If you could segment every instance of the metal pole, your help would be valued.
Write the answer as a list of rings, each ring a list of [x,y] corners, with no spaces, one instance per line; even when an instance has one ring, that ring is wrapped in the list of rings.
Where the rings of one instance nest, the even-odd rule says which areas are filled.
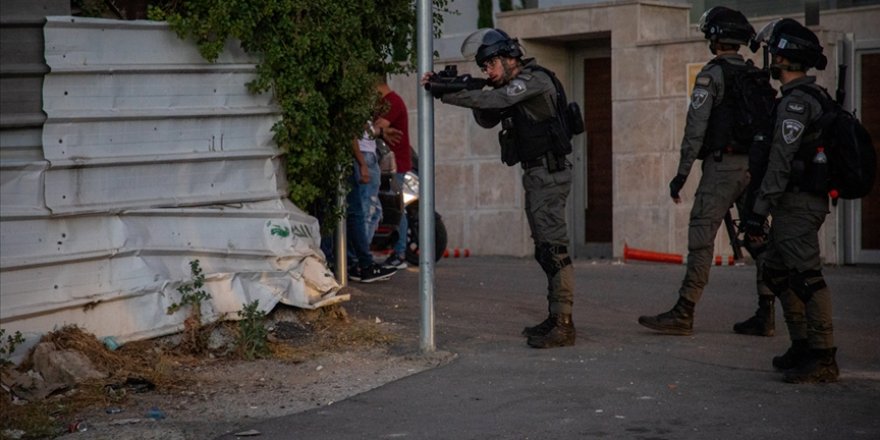
[[[347,249],[346,218],[343,213],[338,222],[335,234],[335,247],[336,279],[339,285],[344,288],[347,284],[347,260],[346,256]],[[341,186],[340,188],[337,201],[337,207],[345,207],[345,195]]]
[[[435,352],[434,331],[434,267],[435,245],[434,190],[433,101],[428,91],[420,87],[418,95],[418,132],[419,154],[419,244],[421,321],[420,346],[422,352]],[[431,0],[418,0],[417,9],[417,40],[418,74],[420,79],[425,73],[433,70],[433,39],[432,4]]]

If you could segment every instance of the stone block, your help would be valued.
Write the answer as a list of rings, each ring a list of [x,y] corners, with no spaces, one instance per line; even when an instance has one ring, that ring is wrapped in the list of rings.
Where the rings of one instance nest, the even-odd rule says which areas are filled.
[[[520,178],[521,174],[518,167],[509,167],[499,162],[484,162],[477,165],[477,205],[479,209],[492,208],[502,208],[515,209],[519,207],[519,199],[518,195],[522,193]]]
[[[472,165],[464,162],[454,163],[438,163],[435,167],[435,207],[439,212],[472,209],[475,205],[474,169]]]
[[[613,126],[614,133],[613,142],[613,150],[615,154],[638,152],[654,152],[669,151],[673,142],[673,101],[666,99],[654,99],[650,100],[617,101],[612,104]]]
[[[638,4],[628,4],[626,5],[616,6],[608,9],[608,22],[610,23],[611,35],[611,45],[613,49],[633,46],[638,40]]]
[[[661,67],[661,96],[687,96],[692,84],[688,84],[687,64],[692,63],[704,63],[711,59],[711,55],[704,40],[659,46],[659,52]]]
[[[465,211],[454,211],[446,212],[438,210],[441,216],[447,231],[447,247],[465,247],[469,246],[468,234],[469,226],[467,222],[471,216]],[[442,252],[442,249],[438,249],[437,252]]]
[[[472,116],[470,116],[467,125],[467,130],[469,134],[470,154],[473,157],[487,158],[492,159],[500,163],[500,146],[498,140],[498,134],[500,130],[500,124],[488,129],[482,127],[478,125]]]
[[[645,47],[612,49],[612,75],[613,81],[612,100],[616,100],[646,98],[654,98],[659,96],[659,70],[659,49],[655,46],[643,46]]]
[[[471,250],[480,255],[494,255],[525,256],[533,254],[533,247],[528,230],[527,222],[524,212],[520,209],[514,210],[502,210],[477,213],[473,218],[473,230],[480,232],[471,236]]]
[[[663,165],[663,155],[656,153],[644,153],[640,154],[619,154],[614,157],[614,169],[620,171],[614,173],[616,189],[614,193],[614,206],[651,205],[657,205],[659,200],[668,199],[668,180]]]
[[[682,38],[688,35],[689,28],[689,14],[687,9],[679,8],[672,8],[665,6],[642,4],[639,9],[639,40],[660,40],[678,38]]]
[[[434,143],[435,147],[435,161],[438,163],[465,159],[467,155],[467,144],[466,135],[467,131],[463,129],[468,123],[468,118],[472,119],[471,110],[450,105],[441,104],[435,107]]]
[[[666,207],[650,206],[614,207],[615,228],[614,233],[614,257],[623,257],[623,244],[633,248],[662,252],[669,250],[669,234],[659,233],[655,231],[667,231],[669,227],[670,210]]]

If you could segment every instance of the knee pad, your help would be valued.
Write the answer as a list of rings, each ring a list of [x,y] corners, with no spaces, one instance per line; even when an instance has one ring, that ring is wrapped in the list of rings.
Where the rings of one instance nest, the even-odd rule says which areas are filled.
[[[555,246],[545,243],[541,243],[536,246],[535,251],[535,258],[538,262],[547,276],[552,278],[563,268],[572,264],[571,258],[567,256],[563,258],[557,258],[562,254],[567,254],[567,246]]]
[[[827,287],[827,285],[820,270],[807,270],[809,271],[798,272],[792,275],[789,279],[789,286],[801,300],[805,304],[811,300],[814,293]]]
[[[769,290],[774,293],[775,296],[780,296],[783,292],[789,288],[789,271],[782,269],[776,269],[765,266],[763,268],[763,281]]]

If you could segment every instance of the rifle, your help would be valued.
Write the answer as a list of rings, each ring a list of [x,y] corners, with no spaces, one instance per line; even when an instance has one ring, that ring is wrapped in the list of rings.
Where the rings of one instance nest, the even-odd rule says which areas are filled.
[[[743,258],[742,248],[746,248],[745,249],[755,261],[760,254],[766,250],[769,228],[769,224],[765,221],[764,228],[764,240],[760,245],[756,245],[745,236],[745,230],[740,225],[740,219],[733,219],[731,211],[735,205],[731,205],[730,209],[726,213],[723,219],[733,253],[734,259],[738,261]],[[745,215],[741,210],[740,214],[744,217]]]
[[[728,210],[723,218],[725,226],[728,235],[731,247],[733,251],[734,260],[739,261],[743,258],[742,248],[744,244],[743,240],[739,238],[739,234],[731,214],[731,210]]]
[[[457,92],[463,90],[479,90],[486,86],[488,80],[479,78],[474,78],[470,75],[458,75],[457,69],[457,65],[447,65],[444,70],[436,73],[432,76],[430,81],[423,85],[427,91],[431,92],[436,99],[447,93]]]

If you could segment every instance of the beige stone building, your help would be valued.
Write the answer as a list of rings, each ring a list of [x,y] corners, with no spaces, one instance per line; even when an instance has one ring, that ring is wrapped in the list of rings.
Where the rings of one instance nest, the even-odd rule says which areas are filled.
[[[529,55],[558,74],[571,99],[582,104],[588,133],[576,137],[572,160],[576,177],[567,211],[576,258],[622,258],[625,246],[677,254],[686,254],[688,216],[700,173],[698,161],[684,190],[685,203],[674,205],[669,197],[667,184],[675,174],[693,74],[712,56],[692,19],[690,4],[649,0],[627,0],[519,10],[497,14],[495,24],[520,40]],[[436,207],[447,227],[450,247],[468,248],[474,255],[530,256],[533,250],[523,206],[519,167],[507,167],[500,162],[496,130],[481,129],[474,121],[469,110],[438,103],[434,105],[435,119]],[[877,140],[880,133],[880,71],[880,6],[868,6],[822,11],[817,25],[810,25],[819,36],[829,60],[829,68],[818,75],[820,84],[831,90],[836,89],[837,64],[847,64],[847,108],[854,108]],[[868,199],[844,201],[832,208],[821,233],[822,253],[827,264],[880,263],[880,182]],[[395,78],[391,85],[403,95],[411,112],[412,141],[416,142],[416,77]],[[474,63],[446,50],[446,56],[435,60],[435,71],[448,64],[457,64],[461,73],[480,74]],[[716,238],[716,255],[726,256],[732,253],[723,227]],[[749,17],[756,30],[777,16]],[[760,58],[744,48],[742,52],[761,63]],[[804,21],[804,13],[786,15]]]

